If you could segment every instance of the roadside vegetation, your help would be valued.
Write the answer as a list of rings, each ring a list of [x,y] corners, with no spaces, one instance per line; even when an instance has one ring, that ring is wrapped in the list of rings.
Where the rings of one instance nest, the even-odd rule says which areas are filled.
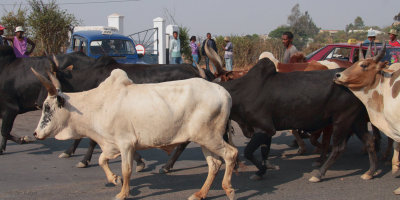
[[[234,48],[234,68],[248,68],[256,63],[260,54],[265,51],[271,52],[280,61],[284,51],[281,41],[281,36],[283,32],[290,31],[294,33],[294,44],[298,49],[306,54],[310,53],[328,44],[335,43],[346,43],[350,39],[354,39],[359,42],[367,39],[367,30],[372,28],[383,32],[377,36],[377,41],[383,41],[388,39],[387,32],[392,28],[396,29],[400,32],[400,23],[385,27],[373,26],[366,26],[362,18],[358,17],[352,22],[346,25],[343,30],[337,30],[333,32],[323,31],[313,22],[312,18],[307,11],[303,12],[300,9],[300,5],[296,4],[292,9],[285,25],[281,25],[267,34],[263,35],[254,34],[252,35],[230,35]],[[25,27],[27,36],[32,38],[36,42],[37,46],[34,55],[37,56],[54,53],[64,53],[68,44],[68,32],[75,26],[81,24],[73,15],[64,10],[60,9],[55,0],[46,1],[42,0],[29,0],[26,9],[17,4],[12,11],[5,11],[6,14],[0,18],[0,23],[6,27],[5,35],[14,35],[13,31],[17,25]],[[190,31],[190,27],[179,25],[182,53],[185,62],[191,63],[191,51],[189,45]],[[224,35],[215,37],[219,54],[222,59],[224,52],[222,48]],[[178,24],[174,18],[174,12],[165,9],[165,17],[170,24]],[[201,55],[200,63],[204,65],[204,55]],[[400,22],[400,12],[394,19]],[[202,42],[203,36],[197,36],[198,42]]]

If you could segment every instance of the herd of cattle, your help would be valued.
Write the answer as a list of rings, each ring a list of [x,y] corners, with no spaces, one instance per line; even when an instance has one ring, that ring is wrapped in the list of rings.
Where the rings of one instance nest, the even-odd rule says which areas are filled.
[[[229,199],[234,199],[234,190],[231,184],[231,176],[237,162],[238,152],[231,140],[231,131],[230,120],[237,122],[245,136],[249,138],[256,132],[273,136],[278,130],[292,130],[301,148],[305,150],[298,130],[310,132],[312,136],[324,134],[319,161],[322,165],[317,173],[310,178],[310,182],[319,182],[328,169],[338,158],[345,148],[348,139],[354,132],[364,144],[369,155],[370,169],[362,175],[362,179],[372,179],[377,170],[377,155],[376,150],[379,146],[379,133],[370,134],[367,127],[369,121],[386,135],[395,141],[392,165],[393,172],[399,170],[400,130],[399,118],[400,69],[398,64],[390,65],[379,61],[384,57],[385,47],[373,57],[367,52],[365,58],[360,50],[360,60],[353,64],[334,61],[283,64],[278,62],[268,51],[262,54],[258,63],[249,70],[228,72],[223,69],[222,62],[212,49],[205,48],[207,54],[218,70],[215,74],[199,67],[195,68],[188,64],[166,65],[119,64],[109,57],[104,56],[98,59],[92,59],[78,52],[50,57],[16,58],[11,47],[1,46],[0,51],[0,110],[2,121],[1,132],[2,136],[0,154],[6,150],[7,139],[21,144],[33,141],[29,136],[17,137],[10,134],[16,115],[42,108],[42,115],[34,134],[36,139],[44,139],[51,136],[61,140],[75,139],[74,145],[59,157],[69,157],[75,150],[81,138],[87,137],[91,139],[90,147],[84,158],[77,166],[84,167],[88,165],[95,147],[98,143],[102,151],[99,160],[99,164],[105,172],[108,182],[116,185],[122,182],[122,189],[115,199],[126,199],[129,194],[129,182],[133,160],[137,162],[137,172],[146,167],[136,150],[159,148],[171,153],[176,148],[175,153],[161,170],[167,173],[189,142],[196,142],[201,146],[209,168],[208,176],[201,189],[188,199],[204,199],[222,163],[221,157],[226,164],[222,187]],[[108,166],[108,160],[121,156],[122,178],[114,174]],[[333,145],[330,155],[326,158],[331,140]],[[393,192],[400,195],[400,187]]]

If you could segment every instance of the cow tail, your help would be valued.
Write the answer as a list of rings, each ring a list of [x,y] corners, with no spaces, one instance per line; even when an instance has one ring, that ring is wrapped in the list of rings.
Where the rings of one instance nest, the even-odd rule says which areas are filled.
[[[226,128],[226,132],[224,136],[224,140],[230,145],[236,148],[237,148],[235,144],[233,142],[234,129],[232,125],[232,121],[230,120],[228,120]],[[239,160],[239,156],[237,156],[234,169],[234,172],[237,176],[240,168],[243,170],[245,170],[246,166],[244,163]]]

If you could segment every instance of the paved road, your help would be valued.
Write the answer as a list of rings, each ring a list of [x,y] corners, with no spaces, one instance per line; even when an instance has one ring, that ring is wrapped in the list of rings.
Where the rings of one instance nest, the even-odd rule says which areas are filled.
[[[293,137],[285,132],[279,132],[273,139],[270,161],[280,166],[280,170],[270,170],[262,181],[251,181],[247,178],[257,170],[247,162],[248,167],[232,177],[232,183],[236,191],[236,196],[238,200],[251,199],[266,199],[283,200],[287,199],[322,200],[337,200],[352,199],[356,200],[399,199],[391,192],[400,185],[400,180],[391,174],[390,166],[386,166],[381,163],[379,167],[382,171],[374,180],[366,181],[359,178],[368,168],[368,156],[361,154],[361,142],[356,138],[351,138],[346,151],[327,173],[323,181],[319,183],[312,183],[308,182],[311,173],[314,169],[311,165],[317,155],[309,153],[304,156],[291,156],[297,151],[287,146],[291,141]],[[29,199],[48,200],[70,200],[74,199],[93,200],[111,200],[122,188],[106,185],[105,175],[97,163],[100,149],[96,149],[90,167],[83,169],[75,168],[75,164],[79,162],[88,145],[88,140],[78,148],[75,156],[68,159],[59,159],[58,155],[70,145],[72,141],[57,141],[53,139],[49,139],[21,146],[10,142],[5,155],[0,156],[0,200],[22,200]],[[147,165],[146,169],[140,173],[133,173],[131,178],[130,199],[151,200],[157,199],[174,200],[185,199],[200,188],[207,175],[207,167],[199,145],[191,144],[176,164],[173,172],[167,175],[161,175],[157,172],[167,159],[167,155],[160,150],[153,150],[141,151]],[[12,133],[18,135],[31,135],[40,117],[39,111],[24,114],[17,117]],[[226,199],[221,184],[223,173],[222,168],[211,189],[207,199]],[[234,142],[238,145],[241,159],[244,160],[242,153],[247,140],[240,134],[236,134]],[[110,167],[117,174],[121,175],[120,160],[118,159],[111,162]],[[306,141],[310,153],[312,146]]]

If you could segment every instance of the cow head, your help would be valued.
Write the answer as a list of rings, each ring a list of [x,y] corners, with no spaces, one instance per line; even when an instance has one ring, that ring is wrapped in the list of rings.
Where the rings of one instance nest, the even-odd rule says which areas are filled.
[[[56,135],[61,132],[64,126],[65,122],[69,115],[69,112],[65,111],[64,107],[66,103],[65,98],[60,89],[60,84],[56,78],[53,73],[48,72],[51,82],[49,80],[32,68],[31,68],[36,77],[37,77],[48,92],[48,95],[46,99],[43,104],[42,115],[40,119],[39,123],[35,131],[34,136],[38,139],[44,139],[50,136],[54,136],[58,139]]]
[[[352,89],[358,89],[363,88],[372,84],[375,80],[376,74],[382,70],[386,65],[385,63],[380,61],[384,56],[386,48],[385,43],[382,49],[379,54],[374,57],[365,59],[360,54],[360,60],[342,72],[336,73],[336,77],[334,79],[335,83],[348,87]]]

